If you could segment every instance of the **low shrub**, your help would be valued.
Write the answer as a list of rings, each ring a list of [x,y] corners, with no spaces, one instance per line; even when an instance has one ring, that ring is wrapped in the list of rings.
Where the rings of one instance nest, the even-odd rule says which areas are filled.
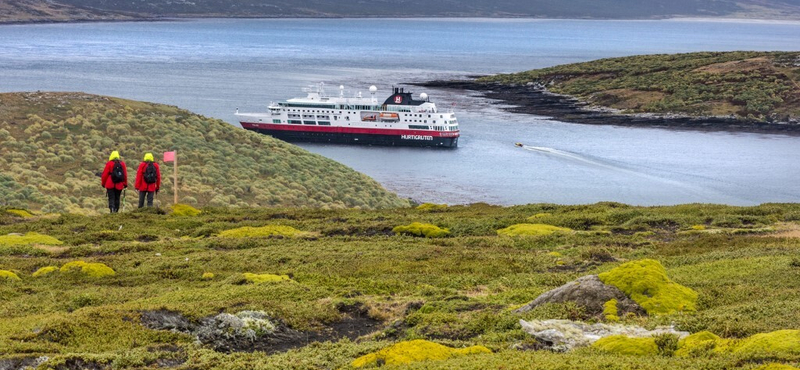
[[[5,270],[0,270],[0,280],[6,280],[4,281],[12,280],[17,281],[21,280],[18,276],[18,275],[11,271]]]
[[[289,281],[290,277],[287,275],[263,274],[243,273],[243,276],[246,282],[256,284],[268,283],[284,281]]]
[[[198,215],[203,212],[189,205],[185,204],[176,204],[172,206],[172,215],[177,216],[190,216],[190,217]]]
[[[615,335],[602,338],[593,343],[592,346],[601,350],[615,354],[626,355],[637,355],[641,356],[646,355],[653,355],[658,354],[658,347],[656,344],[655,339],[651,337],[641,338],[634,338],[621,335]]]
[[[446,209],[449,206],[446,204],[425,203],[422,204],[416,207],[416,209],[426,211],[433,211]]]
[[[98,278],[115,275],[116,273],[113,269],[102,263],[88,263],[84,261],[73,261],[64,265],[60,268],[60,272],[65,273],[79,273],[86,276],[94,278]]]
[[[56,266],[47,266],[37,269],[32,275],[32,277],[40,277],[45,276],[55,271],[57,271],[60,269]]]
[[[444,360],[452,357],[484,353],[491,353],[491,350],[483,346],[475,346],[457,349],[424,340],[413,340],[409,341],[400,342],[376,352],[368,354],[357,359],[352,362],[353,368],[359,368],[371,365],[381,366],[382,365],[399,365],[422,361],[440,360]]]
[[[261,237],[277,236],[288,237],[300,237],[311,236],[314,234],[298,230],[290,226],[274,225],[267,225],[260,227],[242,227],[223,231],[218,234],[219,237],[228,238],[238,238]]]
[[[29,232],[24,235],[11,234],[2,236],[0,236],[0,247],[7,246],[34,245],[32,244],[49,245],[60,245],[64,244],[63,242],[53,237],[52,237],[34,232]]]
[[[651,315],[664,315],[679,312],[695,312],[698,295],[691,289],[673,282],[667,277],[665,268],[656,260],[647,259],[625,263],[607,272],[599,274],[599,278],[604,283],[617,287],[646,310]]]
[[[515,224],[503,229],[497,230],[497,234],[503,236],[534,236],[549,235],[558,232],[567,233],[572,231],[572,229],[543,224]]]
[[[450,232],[448,228],[440,228],[436,225],[419,223],[420,222],[414,222],[410,224],[398,226],[392,229],[393,232],[397,234],[403,234],[423,237],[434,238],[449,236]]]

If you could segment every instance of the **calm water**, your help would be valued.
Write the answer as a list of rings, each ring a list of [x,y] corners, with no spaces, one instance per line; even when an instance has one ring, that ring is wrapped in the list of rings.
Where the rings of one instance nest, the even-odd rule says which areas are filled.
[[[204,20],[175,22],[0,26],[0,91],[43,90],[80,91],[171,104],[236,124],[233,110],[263,111],[269,101],[301,96],[300,87],[320,81],[335,86],[344,83],[352,94],[375,83],[386,95],[392,86],[413,81],[515,71],[607,57],[652,53],[669,53],[708,50],[798,50],[799,23],[683,21],[439,20]],[[463,133],[458,150],[438,150],[301,144],[307,149],[346,164],[369,175],[402,196],[433,202],[516,204],[535,202],[582,203],[608,200],[643,205],[700,202],[739,204],[800,201],[800,138],[777,135],[710,133],[574,125],[532,116],[506,113],[490,102],[457,92],[428,90],[432,100],[445,107],[455,104]],[[525,148],[514,147],[515,141],[527,144]]]

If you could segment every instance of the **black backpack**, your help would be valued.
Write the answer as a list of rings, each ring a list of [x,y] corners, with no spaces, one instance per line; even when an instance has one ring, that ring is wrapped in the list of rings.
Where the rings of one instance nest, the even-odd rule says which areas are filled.
[[[125,176],[123,167],[120,161],[118,160],[114,160],[114,165],[111,171],[111,172],[110,176],[113,183],[119,183],[124,181],[125,180]]]
[[[155,165],[153,162],[148,162],[143,175],[143,180],[144,178],[145,183],[152,184],[157,182],[157,173]]]

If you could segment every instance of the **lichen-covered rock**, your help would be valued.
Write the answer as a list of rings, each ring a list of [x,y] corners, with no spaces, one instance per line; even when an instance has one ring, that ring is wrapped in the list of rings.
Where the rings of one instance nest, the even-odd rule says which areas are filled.
[[[94,278],[98,278],[115,275],[116,273],[113,269],[102,263],[88,263],[84,261],[74,261],[67,263],[60,268],[60,273],[79,273],[86,276]]]
[[[475,346],[457,349],[424,340],[414,340],[408,341],[400,342],[376,352],[365,355],[353,361],[352,365],[355,369],[371,365],[399,365],[422,361],[441,360],[456,356],[484,353],[491,353],[491,350],[483,346]]]
[[[157,330],[168,330],[186,333],[190,332],[195,329],[188,319],[179,312],[167,310],[150,310],[141,312],[141,321],[142,325],[150,329]]]
[[[0,247],[5,246],[10,246],[33,245],[37,244],[54,246],[63,244],[63,242],[53,237],[33,232],[29,232],[23,235],[14,233],[6,235],[0,236]]]
[[[302,336],[300,332],[293,330],[278,322],[271,319],[266,313],[259,311],[244,311],[234,314],[222,313],[215,316],[203,319],[196,329],[195,334],[200,342],[209,346],[218,351],[227,353],[237,351],[269,351],[277,345],[281,343],[298,341]]]
[[[424,237],[433,238],[444,237],[450,235],[449,229],[445,228],[440,228],[436,225],[414,222],[410,224],[398,226],[392,229],[393,232],[397,234],[403,234]]]
[[[219,233],[218,237],[229,238],[263,237],[277,236],[284,237],[304,237],[314,235],[312,233],[301,231],[290,226],[274,225],[267,225],[260,227],[242,227],[223,231]]]
[[[32,277],[42,277],[50,274],[59,270],[59,268],[55,266],[47,266],[37,269],[32,275]]]
[[[46,356],[41,356],[39,357],[24,357],[10,358],[0,359],[0,370],[26,370],[30,369],[32,370],[38,368],[42,364],[50,359]]]
[[[541,224],[529,224],[515,224],[503,229],[497,230],[497,234],[503,236],[537,236],[548,235],[559,232],[563,233],[572,232],[572,230],[568,228],[559,227],[551,225]]]
[[[523,331],[531,335],[548,348],[555,351],[562,352],[576,348],[588,346],[601,338],[618,335],[637,338],[647,338],[664,334],[671,334],[682,338],[688,336],[689,332],[678,331],[671,327],[659,327],[653,330],[648,330],[639,326],[597,323],[589,324],[567,320],[536,320],[528,321],[520,320]]]
[[[604,283],[618,288],[634,301],[644,308],[649,315],[666,315],[681,312],[695,312],[698,295],[694,290],[671,281],[667,275],[663,266],[657,261],[648,259],[625,263],[609,271],[598,275],[599,279]]]
[[[255,284],[270,283],[284,281],[289,281],[291,278],[287,275],[263,274],[242,273],[243,276],[246,282]]]
[[[18,277],[18,275],[11,271],[5,270],[0,270],[0,281],[18,281],[22,280]]]
[[[540,305],[547,303],[554,303],[575,302],[577,305],[585,308],[585,312],[589,315],[598,317],[604,313],[606,303],[612,300],[616,300],[616,305],[617,315],[623,315],[629,313],[641,315],[646,313],[637,303],[630,299],[618,288],[610,285],[605,284],[599,279],[597,275],[590,275],[579,278],[574,281],[557,288],[544,293],[531,302],[515,311],[515,312],[520,313],[526,312]]]

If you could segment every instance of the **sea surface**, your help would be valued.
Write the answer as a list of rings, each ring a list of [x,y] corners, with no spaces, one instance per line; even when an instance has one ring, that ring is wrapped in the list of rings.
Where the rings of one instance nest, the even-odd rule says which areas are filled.
[[[304,95],[300,88],[322,81],[332,88],[345,84],[348,95],[366,91],[374,83],[381,98],[388,95],[391,87],[417,81],[517,71],[602,58],[640,54],[740,50],[799,50],[800,23],[782,22],[686,20],[633,21],[453,19],[329,19],[257,20],[208,19],[156,22],[24,25],[0,26],[0,91],[79,91],[175,105],[237,125],[233,111],[265,111],[267,103]],[[763,134],[683,131],[570,124],[536,116],[507,113],[497,103],[462,92],[424,89],[440,107],[453,107],[458,114],[462,135],[456,150],[299,144],[306,149],[341,162],[376,179],[389,189],[414,200],[455,204],[482,202],[505,205],[544,202],[572,204],[612,200],[641,206],[699,202],[741,205],[800,201],[800,137]]]

